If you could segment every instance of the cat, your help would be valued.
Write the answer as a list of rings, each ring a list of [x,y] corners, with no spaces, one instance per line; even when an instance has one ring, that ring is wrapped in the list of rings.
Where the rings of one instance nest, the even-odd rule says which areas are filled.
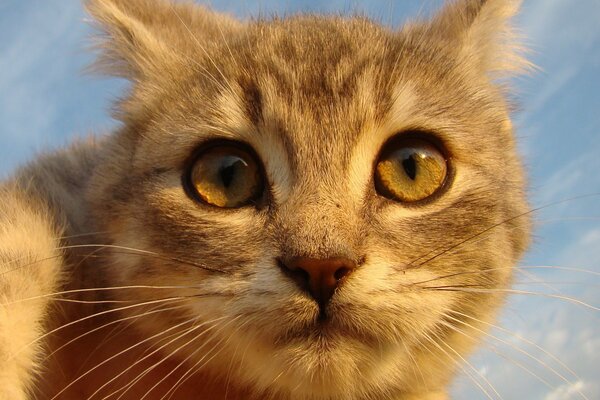
[[[396,32],[364,18],[305,15],[243,22],[196,5],[158,0],[88,0],[86,6],[104,32],[97,70],[129,79],[132,88],[118,104],[116,114],[123,126],[107,137],[79,141],[62,150],[41,155],[2,184],[0,191],[0,293],[0,397],[8,399],[346,399],[447,400],[449,384],[494,318],[513,279],[512,269],[529,245],[530,219],[523,168],[516,152],[503,78],[529,69],[509,25],[519,2],[507,0],[461,0],[448,3],[431,21],[412,22]]]

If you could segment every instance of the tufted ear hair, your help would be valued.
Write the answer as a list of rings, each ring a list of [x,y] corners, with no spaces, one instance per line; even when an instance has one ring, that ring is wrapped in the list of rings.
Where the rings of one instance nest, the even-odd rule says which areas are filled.
[[[85,7],[99,25],[104,34],[98,44],[101,54],[93,69],[112,75],[124,77],[133,81],[140,81],[167,74],[169,70],[186,61],[197,60],[207,55],[210,48],[223,41],[228,36],[242,28],[242,23],[230,17],[216,13],[190,2],[176,3],[171,0],[85,0]]]
[[[441,10],[429,25],[428,30],[435,35],[457,49],[459,59],[479,71],[496,77],[523,73],[530,69],[532,65],[523,57],[524,50],[514,29],[511,25],[511,19],[518,12],[521,0],[453,0]]]

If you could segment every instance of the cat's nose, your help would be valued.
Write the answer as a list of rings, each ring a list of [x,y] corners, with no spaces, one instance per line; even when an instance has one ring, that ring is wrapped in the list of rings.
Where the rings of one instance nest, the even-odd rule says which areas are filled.
[[[314,299],[318,302],[322,309],[327,305],[341,281],[353,271],[357,268],[356,263],[350,259],[338,257],[338,258],[319,259],[303,257],[295,257],[288,260],[280,262],[281,267],[301,288],[309,292]]]

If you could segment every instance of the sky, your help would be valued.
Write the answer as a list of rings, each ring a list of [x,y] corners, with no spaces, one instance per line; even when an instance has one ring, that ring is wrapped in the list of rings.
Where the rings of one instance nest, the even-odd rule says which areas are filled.
[[[543,207],[535,213],[536,226],[534,244],[521,262],[515,291],[527,291],[511,296],[496,328],[492,330],[482,350],[469,359],[469,364],[451,389],[456,399],[512,399],[545,400],[600,399],[600,311],[592,308],[600,306],[600,111],[600,0],[526,0],[515,22],[530,49],[529,58],[538,68],[533,74],[512,80],[519,108],[513,115],[520,151],[524,158],[530,182],[530,197],[533,207]],[[108,132],[118,124],[110,118],[110,106],[125,86],[121,80],[87,76],[81,72],[94,59],[87,50],[91,29],[78,0],[0,0],[0,173],[2,177],[43,149],[56,148],[77,137]],[[333,0],[326,3],[314,0],[283,1],[215,0],[209,3],[213,8],[241,17],[311,11],[343,13],[361,11],[388,25],[398,26],[409,17],[421,13],[428,14],[440,6],[441,1],[391,0],[383,1]]]

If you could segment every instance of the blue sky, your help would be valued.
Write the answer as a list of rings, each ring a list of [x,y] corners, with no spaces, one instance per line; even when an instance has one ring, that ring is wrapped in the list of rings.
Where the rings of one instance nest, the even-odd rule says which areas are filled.
[[[520,147],[528,168],[533,206],[543,206],[559,200],[600,192],[600,0],[526,0],[516,22],[531,50],[530,58],[540,69],[529,77],[515,79],[520,109],[514,116]],[[5,176],[17,165],[33,157],[36,152],[66,143],[74,137],[109,131],[117,123],[109,118],[110,102],[118,96],[124,85],[122,81],[86,76],[80,71],[93,59],[85,49],[90,30],[78,0],[2,0],[0,4],[0,122],[0,175]],[[499,339],[490,339],[484,349],[471,358],[473,369],[466,368],[494,398],[557,400],[582,399],[581,391],[590,399],[600,399],[600,312],[560,299],[534,295],[513,295],[507,305],[500,324],[511,333],[496,330],[491,333]],[[571,296],[600,308],[600,196],[561,202],[536,213],[537,226],[534,245],[520,265],[525,266],[555,266],[593,270],[596,274],[554,269],[523,270],[536,276],[521,274],[521,283],[515,289],[547,293],[552,296]],[[348,0],[324,2],[310,0],[286,1],[215,0],[209,3],[215,8],[241,16],[289,12],[303,10],[334,12],[360,10],[385,23],[396,25],[420,12],[428,13],[440,5],[442,1],[366,1]],[[464,374],[452,389],[458,399],[488,399],[474,382]],[[487,382],[494,386],[501,397],[492,392]],[[528,358],[523,352],[529,353],[542,363]],[[545,284],[532,284],[536,278]]]

